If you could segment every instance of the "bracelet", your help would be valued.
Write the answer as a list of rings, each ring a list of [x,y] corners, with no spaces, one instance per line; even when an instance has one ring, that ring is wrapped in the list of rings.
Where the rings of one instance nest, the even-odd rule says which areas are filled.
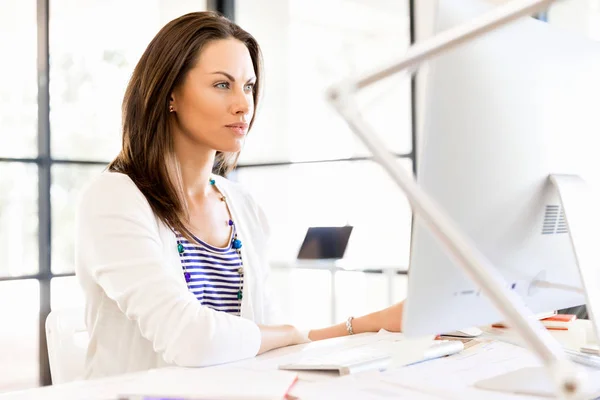
[[[352,320],[355,318],[351,316],[347,319],[346,324],[346,328],[349,335],[353,335],[354,333],[352,324]]]

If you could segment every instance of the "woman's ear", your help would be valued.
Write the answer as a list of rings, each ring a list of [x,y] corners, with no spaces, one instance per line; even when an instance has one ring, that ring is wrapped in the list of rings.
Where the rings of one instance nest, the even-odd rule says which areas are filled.
[[[169,111],[170,113],[174,113],[176,111],[175,109],[175,105],[174,96],[172,93],[170,97],[169,107]]]

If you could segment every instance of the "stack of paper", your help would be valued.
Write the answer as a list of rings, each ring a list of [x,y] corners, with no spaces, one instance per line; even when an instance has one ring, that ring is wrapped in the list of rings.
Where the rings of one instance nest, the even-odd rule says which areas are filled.
[[[296,373],[275,370],[271,371],[255,371],[234,367],[223,366],[203,369],[192,369],[176,368],[151,371],[143,379],[137,380],[119,393],[119,399],[135,400],[142,399],[168,399],[175,398],[179,400],[283,400],[298,378]]]

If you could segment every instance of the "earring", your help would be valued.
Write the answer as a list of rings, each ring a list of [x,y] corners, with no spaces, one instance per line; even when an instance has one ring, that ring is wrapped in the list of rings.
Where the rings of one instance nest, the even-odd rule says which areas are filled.
[[[169,112],[172,113],[174,112],[174,108],[171,104],[169,107]]]

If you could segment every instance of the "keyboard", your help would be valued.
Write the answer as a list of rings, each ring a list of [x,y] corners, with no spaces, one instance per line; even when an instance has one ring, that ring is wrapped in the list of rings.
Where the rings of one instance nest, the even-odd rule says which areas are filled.
[[[426,350],[423,360],[424,361],[442,357],[447,356],[461,352],[465,348],[463,342],[459,340],[434,340],[432,345]]]
[[[292,363],[279,365],[279,369],[288,370],[338,371],[340,375],[345,375],[370,370],[383,370],[387,368],[391,360],[389,352],[386,352],[369,345],[358,346],[338,351],[333,351],[326,354],[318,354],[305,356]],[[464,346],[462,342],[457,340],[434,340],[425,353],[423,357],[419,362],[433,359],[454,354],[463,350]]]
[[[589,367],[596,369],[600,369],[600,356],[574,350],[565,348],[563,349],[571,361]]]

